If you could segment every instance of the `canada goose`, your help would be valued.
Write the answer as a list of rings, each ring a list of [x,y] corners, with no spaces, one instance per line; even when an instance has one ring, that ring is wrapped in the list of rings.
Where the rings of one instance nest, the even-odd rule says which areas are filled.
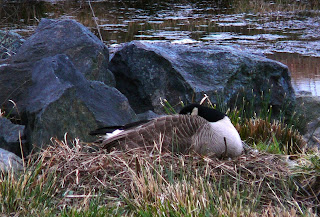
[[[110,149],[114,147],[121,149],[130,149],[143,146],[148,147],[154,147],[154,144],[161,144],[162,149],[166,149],[175,152],[187,153],[192,150],[202,155],[214,155],[218,157],[232,157],[239,156],[243,150],[242,142],[238,133],[228,117],[225,114],[213,109],[197,104],[192,104],[185,107],[176,115],[167,115],[150,120],[133,123],[125,126],[121,126],[102,128],[103,130],[111,132],[110,129],[114,130],[120,128],[119,130],[107,135],[100,140],[103,148]],[[91,135],[98,134],[100,130],[91,132]]]

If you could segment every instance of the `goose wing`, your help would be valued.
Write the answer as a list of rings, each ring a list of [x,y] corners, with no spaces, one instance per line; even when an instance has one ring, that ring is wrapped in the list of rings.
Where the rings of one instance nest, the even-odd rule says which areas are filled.
[[[116,130],[127,130],[131,128],[138,127],[138,126],[148,122],[151,120],[141,120],[139,121],[130,123],[125,125],[111,126],[99,128],[95,130],[90,132],[89,135],[93,135],[91,136],[98,135],[105,135],[107,133],[111,133]]]
[[[153,147],[155,143],[157,144],[161,144],[163,148],[173,151],[178,152],[187,152],[191,148],[192,144],[192,138],[199,128],[208,123],[205,119],[199,116],[183,115],[169,115],[153,119],[153,120],[139,126],[122,132],[117,135],[110,138],[102,141],[102,147],[109,150],[113,147],[120,149],[130,149],[140,147]]]

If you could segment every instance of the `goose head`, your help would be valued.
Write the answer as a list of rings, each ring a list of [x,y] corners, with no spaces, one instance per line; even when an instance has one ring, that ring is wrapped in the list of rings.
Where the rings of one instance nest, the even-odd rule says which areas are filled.
[[[202,117],[208,121],[211,122],[216,122],[226,117],[226,114],[223,113],[215,109],[210,108],[199,104],[191,104],[182,108],[180,112],[178,113],[180,114],[197,115]]]

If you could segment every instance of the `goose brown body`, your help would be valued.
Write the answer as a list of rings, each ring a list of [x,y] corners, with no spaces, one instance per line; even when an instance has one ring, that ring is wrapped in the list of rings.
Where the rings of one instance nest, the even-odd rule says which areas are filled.
[[[113,147],[117,147],[119,149],[130,149],[140,147],[154,147],[155,144],[161,145],[163,149],[165,149],[176,152],[180,152],[184,153],[189,151],[191,149],[194,142],[194,137],[197,133],[197,131],[202,131],[200,130],[210,123],[200,116],[182,115],[168,115],[158,118],[154,119],[147,123],[141,125],[132,129],[127,130],[120,133],[102,142],[103,148],[109,149]]]
[[[200,116],[194,115],[168,115],[154,119],[146,123],[119,133],[106,139],[102,140],[102,147],[109,150],[114,147],[118,149],[131,149],[140,147],[153,148],[155,144],[165,150],[182,153],[186,153],[192,150],[200,154],[207,155],[215,155],[219,157],[223,155],[231,157],[240,155],[242,151],[242,144],[238,133],[230,121],[228,117],[225,117],[221,123],[220,122],[212,123]],[[227,125],[227,129],[223,127]]]

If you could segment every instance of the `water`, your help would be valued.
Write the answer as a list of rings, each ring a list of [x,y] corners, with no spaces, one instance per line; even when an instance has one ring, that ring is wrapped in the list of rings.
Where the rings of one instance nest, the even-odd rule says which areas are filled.
[[[0,30],[12,30],[27,37],[33,32],[42,17],[64,19],[69,18],[74,19],[88,27],[110,47],[112,52],[118,44],[134,40],[170,41],[176,43],[200,43],[234,46],[241,50],[267,55],[269,58],[277,60],[287,65],[292,73],[292,83],[296,91],[306,91],[314,95],[320,96],[320,9],[306,10],[302,7],[294,5],[287,5],[288,10],[277,11],[277,5],[270,3],[253,9],[244,7],[231,1],[182,1],[178,4],[173,1],[99,1],[91,2],[92,10],[88,2],[82,1],[56,1],[46,2],[9,4],[4,6],[0,11]],[[100,27],[97,28],[96,21]]]
[[[292,73],[292,84],[296,92],[300,92],[309,93],[315,96],[320,96],[320,61],[319,57],[314,57],[302,56],[298,54],[282,53],[276,53],[267,57],[274,59],[283,63],[287,65],[290,69]]]

